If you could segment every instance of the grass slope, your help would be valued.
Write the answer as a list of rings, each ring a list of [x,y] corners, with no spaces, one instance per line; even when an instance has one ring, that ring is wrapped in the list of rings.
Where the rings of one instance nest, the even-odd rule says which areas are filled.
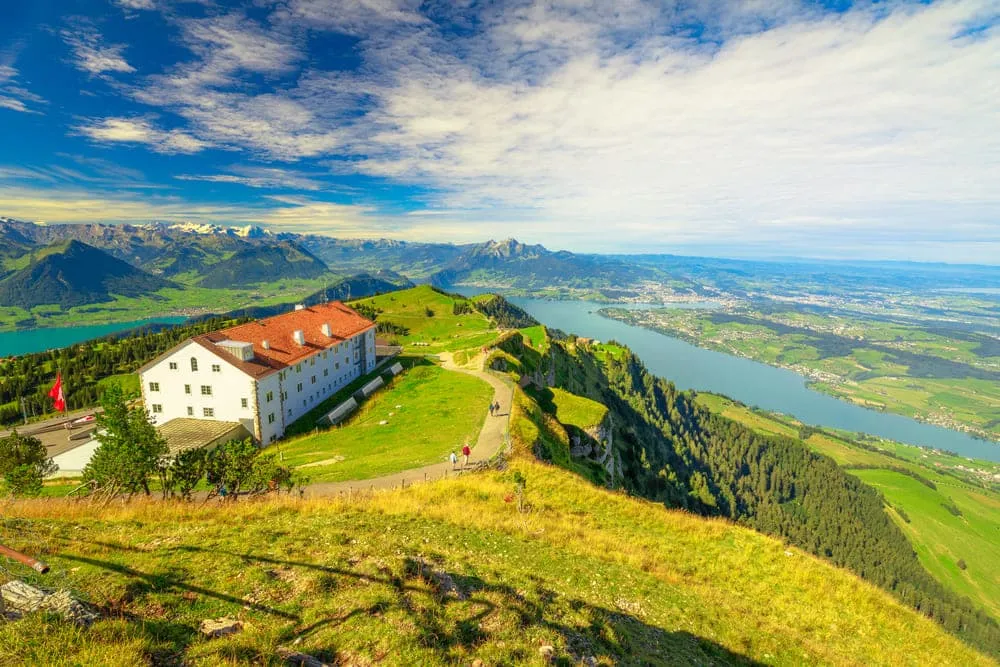
[[[973,477],[967,481],[945,473],[957,466],[970,467],[969,461],[944,455],[929,454],[919,448],[888,443],[885,454],[859,447],[847,438],[824,432],[815,432],[804,441],[811,448],[830,457],[843,467],[875,466],[875,469],[852,469],[851,473],[882,492],[891,508],[886,509],[911,541],[923,566],[939,581],[961,595],[967,596],[996,617],[1000,617],[1000,495],[976,484]],[[725,398],[709,394],[700,394],[698,400],[712,410],[761,432],[795,438],[799,436],[798,422],[790,419],[758,413]],[[930,481],[938,488],[932,489],[914,478],[893,469],[903,469]],[[956,516],[944,508],[952,501],[961,510],[962,516]],[[961,559],[967,563],[967,570],[959,569],[956,562]],[[901,508],[908,521],[894,508]]]
[[[99,509],[75,502],[28,502],[12,505],[5,521],[5,539],[48,560],[54,566],[46,584],[73,588],[107,614],[89,630],[78,630],[45,615],[0,625],[0,662],[24,664],[189,664],[278,663],[276,648],[289,646],[339,664],[467,664],[477,657],[487,664],[542,664],[540,646],[551,646],[562,665],[593,655],[601,664],[744,664],[752,660],[772,664],[991,664],[988,660],[876,588],[776,540],[719,520],[707,520],[596,488],[572,474],[519,456],[507,472],[476,475],[367,496],[325,501],[286,500],[219,506],[140,504]],[[241,633],[214,641],[201,638],[195,630],[201,619],[231,614],[247,624]],[[512,490],[515,470],[527,479],[528,514],[504,500]]]
[[[418,347],[428,352],[452,351],[468,348],[477,348],[492,342],[496,336],[495,329],[487,317],[477,312],[454,314],[455,298],[437,291],[427,285],[366,299],[354,302],[373,307],[380,311],[377,321],[404,326],[408,331],[407,335],[389,335],[401,345]]]
[[[300,468],[313,482],[326,481],[362,480],[447,460],[448,453],[466,443],[474,445],[487,413],[493,394],[490,386],[478,378],[428,365],[418,365],[408,370],[362,405],[358,412],[340,427],[278,444],[287,463]]]

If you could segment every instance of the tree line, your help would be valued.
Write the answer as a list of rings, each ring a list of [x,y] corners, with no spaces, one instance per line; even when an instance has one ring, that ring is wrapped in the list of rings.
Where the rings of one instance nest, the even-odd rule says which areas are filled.
[[[100,396],[99,381],[110,376],[134,372],[143,365],[187,338],[244,322],[246,318],[212,318],[200,322],[162,329],[145,328],[129,333],[109,336],[59,349],[13,357],[0,361],[0,424],[15,424],[22,420],[22,410],[30,416],[43,416],[53,412],[52,401],[47,394],[55,380],[57,372],[62,375],[64,393],[68,410],[90,407],[98,403]]]

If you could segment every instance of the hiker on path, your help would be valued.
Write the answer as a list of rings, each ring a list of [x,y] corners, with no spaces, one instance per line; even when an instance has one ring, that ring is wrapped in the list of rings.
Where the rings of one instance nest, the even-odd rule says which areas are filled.
[[[469,458],[471,454],[471,450],[468,444],[465,444],[462,449],[462,453],[464,457],[464,463],[463,467],[468,466],[469,462]]]
[[[493,416],[495,411],[495,403],[491,402],[489,408],[490,415]]]
[[[494,409],[493,411],[496,416],[500,416],[500,405],[498,400],[494,404]]]
[[[449,458],[452,465],[452,469],[455,470],[457,465],[458,459],[458,458],[454,450],[451,453]]]

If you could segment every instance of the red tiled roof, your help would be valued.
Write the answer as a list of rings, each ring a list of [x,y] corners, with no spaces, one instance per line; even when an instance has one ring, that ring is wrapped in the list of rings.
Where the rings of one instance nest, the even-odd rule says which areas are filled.
[[[374,323],[338,301],[313,306],[206,334],[195,336],[193,340],[216,353],[254,377],[261,377],[273,371],[292,365],[318,351],[324,350],[374,327]],[[215,343],[225,340],[253,343],[255,358],[245,363]],[[304,333],[304,345],[297,345],[292,336],[297,329]],[[331,336],[324,335],[321,328],[324,323],[330,326]],[[268,341],[269,349],[263,347],[263,341]]]

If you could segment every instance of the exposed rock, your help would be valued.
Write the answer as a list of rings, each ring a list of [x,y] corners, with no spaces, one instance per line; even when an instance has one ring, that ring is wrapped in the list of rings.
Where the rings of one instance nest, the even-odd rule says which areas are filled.
[[[6,614],[12,612],[18,616],[39,611],[48,611],[59,614],[66,620],[82,626],[88,626],[98,618],[97,614],[75,599],[68,590],[63,589],[53,593],[49,593],[18,580],[14,580],[0,587],[0,598]]]
[[[539,653],[543,660],[550,663],[553,659],[555,654],[555,650],[553,646],[549,645],[544,645],[539,648]]]
[[[330,667],[329,663],[326,663],[308,654],[284,647],[278,647],[277,654],[286,664],[304,667]]]
[[[451,597],[461,600],[465,600],[467,596],[455,583],[452,577],[447,573],[443,571],[435,569],[429,562],[419,557],[411,560],[417,567],[419,575],[433,584],[439,595],[446,597]]]
[[[216,638],[226,636],[240,631],[243,627],[241,622],[228,616],[217,619],[206,619],[202,621],[199,627],[200,632],[210,638]]]

